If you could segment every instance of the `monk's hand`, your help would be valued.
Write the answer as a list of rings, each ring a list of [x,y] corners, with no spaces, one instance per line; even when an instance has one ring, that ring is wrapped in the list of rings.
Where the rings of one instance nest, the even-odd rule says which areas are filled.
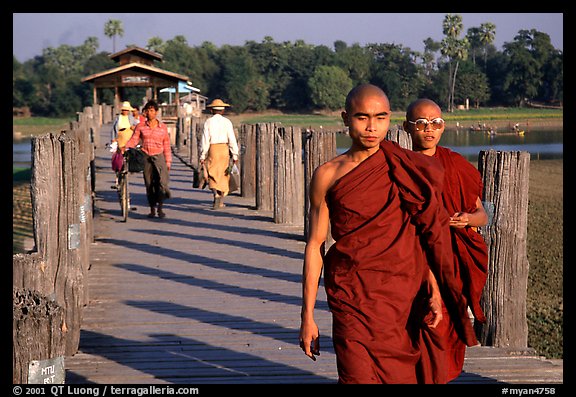
[[[427,323],[430,328],[435,328],[440,322],[443,318],[442,309],[442,303],[441,299],[439,295],[434,294],[429,300],[429,306],[431,315],[428,320]]]
[[[470,221],[468,216],[469,214],[465,212],[458,212],[456,213],[450,217],[450,227],[459,228],[463,228],[469,225]]]
[[[299,344],[301,348],[308,357],[315,361],[316,357],[314,356],[320,355],[320,339],[318,327],[314,321],[308,323],[304,321],[301,326],[299,338]]]

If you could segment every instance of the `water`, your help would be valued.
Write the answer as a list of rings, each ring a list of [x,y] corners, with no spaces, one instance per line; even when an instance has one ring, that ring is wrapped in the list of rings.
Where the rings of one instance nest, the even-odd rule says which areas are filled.
[[[440,144],[453,150],[461,154],[469,160],[476,161],[478,157],[479,152],[483,150],[514,151],[528,151],[531,155],[531,160],[544,159],[563,159],[563,129],[544,129],[542,130],[532,130],[526,131],[524,135],[519,135],[512,133],[502,133],[490,134],[482,132],[458,131],[445,131],[441,139]]]
[[[546,159],[563,159],[563,129],[547,129],[526,131],[524,135],[520,135],[509,133],[488,134],[483,132],[460,131],[450,130],[445,131],[440,141],[440,145],[451,149],[461,154],[470,161],[477,161],[479,152],[483,150],[514,151],[528,151],[531,155],[531,160]],[[349,138],[343,135],[338,137],[337,141],[338,153],[345,151],[349,145]]]
[[[477,161],[479,151],[492,149],[502,151],[529,151],[532,160],[543,159],[563,159],[563,129],[544,129],[542,130],[529,130],[522,136],[514,134],[496,134],[492,135],[481,132],[459,131],[449,130],[444,132],[440,144],[461,154],[471,161]],[[26,168],[31,167],[31,141],[28,137],[17,141],[13,141],[13,167]],[[349,137],[339,134],[337,138],[338,153],[345,151],[349,145]]]
[[[13,168],[30,168],[32,160],[31,149],[31,139],[27,138],[20,140],[13,140]]]

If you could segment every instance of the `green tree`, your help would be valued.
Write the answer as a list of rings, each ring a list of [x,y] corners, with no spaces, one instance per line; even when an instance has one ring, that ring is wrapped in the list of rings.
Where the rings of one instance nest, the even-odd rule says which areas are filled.
[[[463,27],[462,22],[462,17],[458,15],[447,14],[443,22],[443,33],[446,37],[441,42],[441,53],[448,58],[449,66],[449,77],[448,81],[449,85],[448,112],[453,112],[454,108],[454,95],[456,79],[460,60],[464,60],[467,58],[468,54],[469,43],[467,38],[458,39]]]
[[[482,46],[484,58],[484,65],[486,71],[487,64],[488,46],[494,42],[496,31],[496,26],[492,23],[488,22],[480,25],[480,42]]]
[[[470,44],[470,52],[472,59],[472,61],[475,65],[476,61],[476,56],[477,52],[483,48],[481,37],[481,31],[479,27],[473,27],[468,29],[466,36]]]
[[[42,55],[45,63],[54,67],[67,76],[74,74],[80,73],[84,68],[85,63],[95,54],[98,47],[98,39],[94,37],[90,37],[80,46],[75,47],[68,45],[62,45],[56,48],[50,47],[45,48]]]
[[[541,91],[541,95],[543,100],[554,102],[563,103],[563,52],[555,50],[553,54],[548,59],[543,69],[543,85]]]
[[[228,99],[234,106],[234,111],[239,112],[243,112],[249,109],[260,111],[265,109],[268,104],[268,99],[266,86],[246,48],[230,46],[225,45],[221,48],[219,61],[221,70],[221,91],[218,92],[218,96]]]
[[[549,36],[532,28],[531,30],[520,30],[512,43],[504,43],[504,53],[508,58],[508,64],[506,76],[504,84],[504,89],[508,91],[517,106],[524,106],[527,100],[542,98],[545,85],[544,81],[546,68],[549,64],[549,60],[555,57],[557,53],[553,46],[551,45]],[[557,80],[555,87],[559,82]]]
[[[106,21],[104,28],[104,33],[107,37],[112,38],[113,42],[113,53],[117,52],[116,51],[116,36],[124,37],[124,30],[122,21],[114,19]]]
[[[260,44],[253,41],[247,41],[245,45],[251,57],[258,72],[262,77],[266,86],[268,87],[269,98],[271,107],[277,109],[284,109],[289,105],[286,100],[285,93],[287,88],[291,82],[290,67],[290,62],[296,62],[289,57],[289,44],[285,43],[276,43],[271,36],[266,36]]]
[[[486,75],[478,69],[478,66],[468,61],[462,64],[460,76],[456,83],[455,98],[458,102],[463,103],[468,99],[476,109],[479,107],[481,103],[485,104],[490,98],[490,89]]]
[[[163,39],[157,36],[154,36],[148,40],[147,44],[145,48],[149,50],[160,54],[164,54],[165,46]]]
[[[368,44],[367,49],[372,56],[370,82],[384,89],[390,98],[392,109],[405,109],[412,100],[416,99],[425,82],[425,77],[421,67],[416,62],[418,54],[401,45],[391,44]]]
[[[353,83],[344,70],[337,66],[333,66],[319,65],[316,69],[308,82],[311,94],[311,99],[313,104],[316,108],[334,110],[341,108],[345,100],[347,93],[351,90]]]
[[[340,67],[348,73],[348,75],[352,80],[354,85],[368,82],[370,77],[370,72],[372,61],[371,54],[363,47],[356,43],[351,46],[347,46],[343,41],[338,41],[334,43],[335,51],[335,65]]]
[[[437,66],[436,61],[436,54],[441,48],[441,43],[433,40],[432,38],[428,38],[423,41],[424,45],[425,43],[424,53],[420,55],[424,69],[425,75],[430,77],[435,70]]]

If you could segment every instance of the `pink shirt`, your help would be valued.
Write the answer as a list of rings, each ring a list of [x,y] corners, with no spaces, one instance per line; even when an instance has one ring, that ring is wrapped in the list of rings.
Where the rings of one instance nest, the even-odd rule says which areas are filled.
[[[126,145],[127,148],[135,147],[141,139],[142,141],[142,150],[149,155],[154,155],[164,153],[166,163],[168,167],[171,167],[172,158],[171,151],[170,138],[168,133],[166,124],[158,120],[158,124],[155,128],[151,128],[147,119],[146,122],[137,124],[134,133]]]

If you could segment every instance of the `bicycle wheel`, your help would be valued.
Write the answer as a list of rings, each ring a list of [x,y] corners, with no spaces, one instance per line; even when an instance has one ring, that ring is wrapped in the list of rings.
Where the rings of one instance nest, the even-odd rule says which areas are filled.
[[[120,198],[121,206],[122,218],[125,223],[128,219],[129,207],[128,176],[128,172],[122,172],[121,176],[121,180],[119,189],[121,200]]]

